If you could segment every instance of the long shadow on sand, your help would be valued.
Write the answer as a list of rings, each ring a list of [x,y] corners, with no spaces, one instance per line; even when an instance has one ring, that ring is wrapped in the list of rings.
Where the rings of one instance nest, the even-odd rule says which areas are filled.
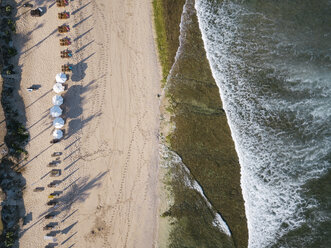
[[[53,35],[57,33],[57,29],[54,29],[52,32],[41,40],[31,47],[21,52],[20,54],[24,54],[28,52],[34,48],[38,47],[39,46],[45,41]]]
[[[91,4],[91,1],[81,7],[72,12],[71,14],[74,15],[86,7],[90,4]]]
[[[77,23],[72,26],[74,28],[75,28],[79,25],[86,21],[94,15],[92,14],[90,15],[85,18],[81,20]]]
[[[33,102],[27,106],[25,107],[27,108],[31,107],[31,106],[42,98],[46,96],[47,95],[52,92],[52,89],[49,90],[43,94],[43,95],[38,98]]]
[[[57,203],[56,208],[50,208],[43,212],[38,218],[43,217],[43,216],[56,210],[56,211],[61,213],[70,211],[74,203],[79,203],[83,202],[87,199],[90,194],[89,191],[94,188],[102,186],[100,181],[108,172],[109,171],[104,171],[106,172],[100,173],[95,177],[91,179],[87,177],[82,178],[71,185],[71,187],[67,189],[65,193],[57,199]]]
[[[95,41],[93,40],[89,42],[81,47],[74,52],[77,53],[78,53],[82,51],[87,47]]]
[[[75,42],[80,39],[87,34],[92,30],[95,28],[91,28],[85,32],[82,34],[81,34],[72,40]]]

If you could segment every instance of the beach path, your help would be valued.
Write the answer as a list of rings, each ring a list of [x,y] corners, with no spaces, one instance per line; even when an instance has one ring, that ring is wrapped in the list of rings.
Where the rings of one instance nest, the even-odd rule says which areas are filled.
[[[149,0],[112,0],[70,1],[66,8],[58,8],[54,1],[37,1],[46,12],[42,17],[32,18],[24,7],[18,9],[17,33],[14,44],[19,50],[19,69],[21,74],[20,93],[24,100],[28,129],[32,138],[27,146],[30,158],[20,163],[27,186],[24,193],[26,216],[21,230],[20,247],[29,248],[44,247],[49,243],[43,239],[46,234],[56,236],[58,247],[115,247],[155,247],[157,235],[157,216],[158,194],[157,189],[158,155],[159,102],[157,95],[160,91],[160,78],[152,26],[152,6]],[[73,65],[64,95],[63,116],[66,122],[64,139],[55,144],[51,144],[53,128],[49,110],[52,105],[52,98],[55,94],[52,90],[56,74],[60,72],[61,66],[67,63]],[[57,178],[50,177],[48,163],[56,158],[50,156],[54,152],[62,152],[57,169],[61,169],[62,175]],[[68,48],[74,55],[69,59],[60,59],[60,52],[66,48],[59,46],[59,38],[70,36],[72,43]],[[45,204],[49,201],[48,195],[58,190],[57,207],[51,208]],[[71,29],[68,34],[59,34],[56,27],[64,23],[69,25]],[[58,13],[65,10],[72,14],[68,20],[61,20],[57,18]],[[42,86],[36,91],[29,92],[25,89],[33,84]],[[46,186],[54,180],[59,180],[59,185],[54,189]],[[46,231],[42,228],[51,221],[55,226],[52,230]],[[44,192],[33,192],[34,187],[45,187]],[[55,214],[54,220],[43,218],[50,213]]]

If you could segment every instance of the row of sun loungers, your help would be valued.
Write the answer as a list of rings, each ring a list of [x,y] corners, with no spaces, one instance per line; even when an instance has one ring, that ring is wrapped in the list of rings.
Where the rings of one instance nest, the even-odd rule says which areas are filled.
[[[55,219],[58,214],[55,210],[54,212],[52,208],[56,208],[60,202],[59,197],[61,193],[60,191],[55,191],[48,195],[48,200],[46,204],[47,206],[51,207],[49,213],[43,217],[47,220]],[[57,168],[53,168],[61,164],[60,156],[62,155],[62,152],[55,152],[51,155],[53,158],[53,160],[47,164],[47,167],[54,167],[50,170],[49,175],[51,177],[60,177],[62,174],[62,170]],[[44,241],[54,242],[58,239],[55,238],[57,232],[51,231],[44,236]],[[58,223],[56,222],[48,222],[43,228],[43,230],[52,230],[57,227]],[[72,57],[72,52],[67,49],[60,52],[60,57],[64,59]],[[70,46],[71,42],[70,38],[66,37],[60,39],[60,46]],[[58,33],[66,33],[70,31],[70,27],[67,25],[58,26]],[[63,181],[59,180],[54,180],[47,185],[48,188],[56,188]],[[58,14],[58,19],[62,19],[64,20],[70,18],[70,14],[65,11]],[[64,7],[69,4],[68,0],[56,0],[56,5],[59,7]],[[62,72],[69,72],[72,70],[72,66],[68,64],[61,66]],[[43,191],[45,187],[38,187],[33,190],[36,192]],[[60,139],[53,139],[50,143],[56,143],[60,141]],[[48,244],[47,247],[52,244]]]

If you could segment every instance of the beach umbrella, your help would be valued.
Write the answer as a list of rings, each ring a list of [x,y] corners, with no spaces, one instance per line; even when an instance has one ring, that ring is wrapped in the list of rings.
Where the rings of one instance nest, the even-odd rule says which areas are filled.
[[[62,73],[58,73],[55,78],[57,83],[61,83],[61,84],[66,82],[67,81],[67,77],[66,74],[65,74],[61,72]]]
[[[53,121],[53,126],[56,128],[62,128],[63,127],[65,122],[64,121],[62,118],[58,117],[59,118],[55,118]]]
[[[55,95],[55,97],[54,95],[52,99],[53,105],[58,105],[58,106],[62,104],[63,104],[63,97],[59,95]]]
[[[63,136],[63,132],[61,130],[57,129],[53,131],[53,137],[56,139],[61,139]]]
[[[53,87],[54,92],[56,93],[60,93],[64,91],[64,86],[61,84],[60,83],[56,83]]]
[[[53,106],[50,110],[50,113],[52,117],[57,117],[61,116],[62,112],[62,109],[58,106],[57,105]]]

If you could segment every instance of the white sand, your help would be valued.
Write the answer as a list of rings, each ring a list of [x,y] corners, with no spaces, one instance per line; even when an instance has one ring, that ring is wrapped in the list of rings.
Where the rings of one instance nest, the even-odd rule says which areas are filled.
[[[19,62],[22,71],[21,92],[26,107],[27,125],[32,139],[27,147],[29,159],[23,163],[27,187],[24,193],[24,199],[27,216],[20,241],[20,247],[29,248],[45,247],[48,243],[43,238],[47,231],[43,231],[43,227],[50,222],[58,222],[58,226],[54,229],[59,247],[145,247],[152,247],[156,246],[158,191],[157,193],[159,105],[158,97],[160,77],[154,43],[152,24],[152,7],[150,1],[144,0],[74,0],[65,8],[57,8],[53,1],[39,0],[40,5],[48,8],[44,16],[37,18],[30,17],[25,8],[20,8],[18,14],[20,18],[17,23],[18,35],[15,44],[22,52]],[[52,105],[51,98],[55,94],[51,91],[56,73],[60,72],[61,65],[67,62],[72,63],[74,68],[68,83],[68,89],[64,95],[66,126],[65,140],[51,146],[52,119],[49,115],[49,109]],[[63,23],[70,24],[71,30],[68,36],[72,38],[73,44],[69,47],[74,54],[72,59],[61,59],[59,38],[66,36],[57,33],[56,28]],[[54,190],[62,192],[57,216],[50,221],[42,217],[51,209],[46,204],[48,197]],[[52,169],[46,166],[52,159],[51,154],[56,151],[63,152],[58,168],[62,169],[62,175],[58,178],[51,178],[47,173]],[[57,19],[57,12],[65,10],[74,13],[67,22]],[[57,188],[46,188],[53,179],[64,180]],[[27,92],[26,88],[33,84],[41,84],[41,88],[34,92]],[[46,187],[45,191],[35,193],[33,189],[41,186]]]

